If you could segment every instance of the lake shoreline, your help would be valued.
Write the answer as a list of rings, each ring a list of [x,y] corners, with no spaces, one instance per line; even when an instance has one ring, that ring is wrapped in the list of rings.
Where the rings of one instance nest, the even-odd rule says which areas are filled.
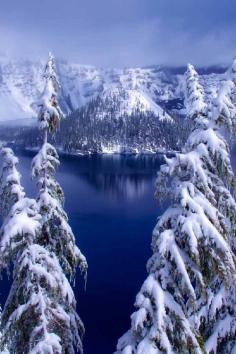
[[[82,150],[68,152],[63,149],[59,148],[61,147],[56,147],[56,149],[59,155],[64,156],[94,156],[98,155],[101,156],[110,156],[114,155],[127,156],[155,156],[161,155],[161,156],[165,155],[170,156],[176,156],[174,155],[180,152],[180,151],[151,151],[124,151],[120,152],[116,151],[108,151],[110,152],[104,151],[101,152],[97,151],[80,151]],[[28,152],[38,152],[41,147],[39,146],[37,147],[19,147],[20,150]]]

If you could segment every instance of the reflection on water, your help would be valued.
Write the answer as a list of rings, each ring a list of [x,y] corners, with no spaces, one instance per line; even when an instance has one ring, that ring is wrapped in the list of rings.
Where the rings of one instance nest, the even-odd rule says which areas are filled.
[[[76,280],[75,295],[78,302],[78,309],[86,329],[86,335],[84,341],[84,354],[110,354],[114,351],[117,340],[129,327],[135,296],[146,275],[146,262],[151,253],[150,248],[152,230],[161,211],[154,199],[154,180],[161,161],[157,156],[84,156],[76,157],[62,156],[57,178],[63,187],[66,199],[65,208],[68,214],[70,224],[75,234],[78,244],[88,261],[89,267],[87,288],[85,293],[83,281],[79,276]],[[33,153],[19,153],[21,171],[25,188],[28,196],[36,196],[35,183],[31,181],[29,171]],[[0,299],[3,304],[9,285],[6,281],[1,288]]]
[[[122,199],[133,199],[141,196],[150,188],[150,181],[154,180],[156,176],[156,172],[162,158],[158,155],[152,156],[138,156],[104,155],[87,156],[72,158],[64,158],[67,168],[71,163],[73,166],[73,173],[85,180],[88,183],[99,191],[105,193],[107,197]]]
[[[147,189],[149,184],[145,179],[146,178],[140,179],[136,177],[138,176],[133,175],[129,175],[123,176],[125,175],[106,174],[97,172],[99,173],[93,174],[89,174],[91,173],[81,175],[81,177],[85,178],[91,185],[100,191],[102,191],[112,198],[128,199],[132,199],[143,195]]]

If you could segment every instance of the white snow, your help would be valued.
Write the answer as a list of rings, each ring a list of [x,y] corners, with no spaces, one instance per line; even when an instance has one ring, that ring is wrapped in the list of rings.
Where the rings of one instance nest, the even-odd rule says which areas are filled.
[[[187,112],[189,117],[192,117],[197,116],[201,114],[205,114],[207,106],[204,99],[204,93],[202,85],[199,82],[199,77],[193,66],[190,64],[188,64],[186,73],[185,74],[186,79],[185,82],[185,104]]]
[[[87,102],[108,90],[117,89],[125,91],[129,97],[130,107],[134,107],[138,101],[142,103],[144,107],[161,113],[157,101],[166,101],[183,96],[183,75],[167,74],[164,69],[159,67],[143,68],[107,69],[67,62],[58,60],[56,63],[59,80],[62,88],[59,100],[61,104],[63,112],[67,113],[86,104]],[[35,117],[37,115],[32,105],[38,98],[43,89],[44,84],[42,75],[43,73],[44,65],[41,61],[7,60],[5,59],[0,61],[1,74],[0,87],[0,121],[20,119]],[[212,74],[201,77],[203,82],[208,91],[216,91],[222,75]]]

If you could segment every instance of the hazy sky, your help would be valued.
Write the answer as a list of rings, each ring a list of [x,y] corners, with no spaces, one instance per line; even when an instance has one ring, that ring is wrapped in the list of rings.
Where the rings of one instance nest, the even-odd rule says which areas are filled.
[[[30,58],[34,57],[45,58],[49,49],[57,56],[84,64],[89,64],[121,67],[133,65],[168,64],[175,65],[185,64],[191,62],[198,65],[228,63],[236,54],[236,0],[88,0],[0,0],[0,57],[5,55]]]

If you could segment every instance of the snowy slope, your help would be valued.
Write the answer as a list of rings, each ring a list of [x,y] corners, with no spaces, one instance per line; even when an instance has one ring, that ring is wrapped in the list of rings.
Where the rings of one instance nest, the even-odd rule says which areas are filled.
[[[15,119],[28,118],[32,117],[35,113],[31,107],[31,104],[39,94],[42,89],[42,81],[41,77],[43,68],[42,64],[33,62],[18,60],[20,61],[4,61],[0,63],[0,121]]]
[[[60,60],[57,64],[58,75],[61,83],[61,88],[60,103],[65,113],[68,113],[84,105],[99,95],[108,94],[116,95],[120,92],[124,93],[123,104],[121,101],[121,110],[129,114],[134,110],[138,108],[143,111],[150,110],[156,113],[161,119],[163,116],[163,111],[169,102],[182,98],[183,94],[182,84],[183,80],[183,74],[159,67],[143,68],[108,69],[98,68],[90,66],[75,64]],[[31,106],[31,105],[38,97],[43,86],[42,75],[43,67],[44,63],[39,61],[13,60],[4,59],[0,61],[0,121],[5,121],[19,119],[31,118],[36,115]],[[203,75],[201,79],[208,93],[216,92],[221,75],[217,74]]]
[[[103,93],[99,95],[106,103],[111,102],[111,107],[113,103],[113,110],[116,106],[116,110],[114,113],[114,117],[118,118],[118,117],[126,114],[130,115],[136,111],[142,112],[143,113],[151,111],[157,116],[158,116],[160,120],[164,120],[173,121],[169,114],[164,111],[148,94],[140,89],[128,89],[120,88],[113,86],[105,89]],[[106,114],[106,111],[103,113]]]
[[[153,68],[145,69],[141,68],[131,69],[101,69],[90,66],[83,66],[76,64],[70,64],[66,62],[58,62],[58,71],[62,88],[62,104],[64,111],[69,112],[85,104],[98,95],[116,95],[120,92],[127,92],[125,99],[124,108],[126,105],[129,113],[142,105],[143,112],[146,109],[160,112],[161,110],[158,104],[159,101],[175,97],[175,90],[180,80],[176,77],[172,77],[172,81],[168,82],[166,75],[159,69]]]

